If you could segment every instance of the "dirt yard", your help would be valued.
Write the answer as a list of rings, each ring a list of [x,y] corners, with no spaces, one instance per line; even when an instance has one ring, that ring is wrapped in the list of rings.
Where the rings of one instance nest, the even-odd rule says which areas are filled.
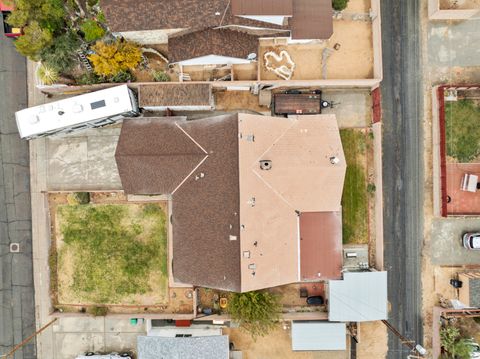
[[[456,9],[460,10],[475,9],[480,9],[480,0],[441,0],[440,3],[440,9],[443,10]]]
[[[387,327],[381,322],[377,321],[375,322],[370,322],[360,323],[360,335],[359,342],[357,345],[357,359],[386,358],[388,347]]]
[[[218,91],[214,93],[216,110],[221,111],[235,111],[240,110],[244,111],[246,110],[270,114],[272,112],[268,107],[259,105],[259,95],[254,95],[249,91]]]
[[[261,337],[254,341],[249,334],[240,329],[234,328],[227,328],[223,330],[224,334],[229,335],[230,339],[238,350],[243,350],[243,359],[268,359],[272,358],[279,359],[347,359],[348,355],[346,351],[324,351],[312,352],[314,351],[296,352],[292,351],[291,346],[290,328],[285,330],[279,323],[279,327],[266,337]],[[347,339],[347,347],[350,346]]]
[[[327,46],[332,49],[337,42],[340,46],[339,50],[333,50],[327,61],[327,79],[366,79],[373,78],[373,56],[372,27],[370,22],[346,20],[334,20],[334,33]]]

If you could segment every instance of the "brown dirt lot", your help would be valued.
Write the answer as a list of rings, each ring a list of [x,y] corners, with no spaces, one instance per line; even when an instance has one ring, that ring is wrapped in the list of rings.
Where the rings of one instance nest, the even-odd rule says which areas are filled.
[[[480,9],[480,0],[441,0],[440,3],[440,9],[442,10],[455,9]]]
[[[244,359],[269,359],[273,358],[278,359],[345,359],[349,357],[346,351],[342,351],[294,352],[291,348],[291,344],[290,329],[284,330],[280,324],[277,329],[267,336],[258,338],[255,342],[249,334],[240,329],[234,328],[227,328],[223,330],[224,334],[229,335],[230,339],[238,350],[242,350]],[[347,347],[350,345],[347,340]]]

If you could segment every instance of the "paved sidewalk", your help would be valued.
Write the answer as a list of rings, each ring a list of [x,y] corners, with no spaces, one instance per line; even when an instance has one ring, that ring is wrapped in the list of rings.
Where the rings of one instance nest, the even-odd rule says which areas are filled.
[[[5,38],[1,27],[0,32],[0,163],[0,355],[8,352],[16,345],[35,331],[34,292],[33,285],[32,262],[31,210],[30,203],[28,143],[20,138],[17,131],[14,116],[14,112],[26,106],[26,68],[25,59],[16,52],[12,42]],[[15,359],[35,359],[35,340],[15,353]],[[20,253],[10,253],[10,243],[19,243]]]

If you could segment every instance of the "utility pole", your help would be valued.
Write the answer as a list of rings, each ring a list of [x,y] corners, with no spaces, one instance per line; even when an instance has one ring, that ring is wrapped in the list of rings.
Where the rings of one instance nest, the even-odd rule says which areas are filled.
[[[14,353],[29,342],[31,340],[46,329],[55,322],[59,318],[55,318],[49,322],[24,340],[19,344],[14,347],[10,352],[6,354],[1,356],[1,358],[6,358],[8,359],[9,357],[13,358]]]
[[[394,334],[400,339],[401,343],[405,345],[410,348],[412,352],[417,353],[422,357],[426,355],[428,351],[419,344],[415,344],[415,341],[409,339],[404,336],[394,327],[386,320],[382,320],[382,321],[390,331]]]

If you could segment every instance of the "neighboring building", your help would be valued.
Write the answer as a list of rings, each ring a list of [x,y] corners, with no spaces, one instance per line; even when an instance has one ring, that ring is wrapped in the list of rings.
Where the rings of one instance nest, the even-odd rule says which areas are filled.
[[[246,33],[259,36],[272,36],[272,32],[282,32],[284,36],[296,39],[329,39],[333,33],[333,12],[330,0],[283,0],[279,1],[263,0],[197,0],[191,1],[165,0],[161,1],[151,0],[145,0],[140,2],[131,0],[102,0],[102,7],[111,31],[120,33],[125,38],[145,44],[168,43],[171,36],[208,29],[233,28]],[[232,45],[226,46],[222,50],[236,47]],[[223,55],[218,53],[213,55]]]
[[[343,273],[343,280],[330,280],[328,286],[328,300],[329,312],[328,317],[329,321],[338,322],[357,322],[383,320],[388,319],[387,274],[385,271],[380,272],[376,271],[360,271],[356,272],[347,272]]]
[[[347,348],[347,332],[345,323],[332,323],[323,321],[293,321],[291,334],[292,338],[292,351],[345,351]]]
[[[337,123],[334,115],[299,116],[284,118],[242,114],[232,114],[191,121],[179,117],[130,119],[124,122],[116,152],[117,164],[124,191],[128,194],[168,194],[172,197],[173,261],[173,276],[177,281],[205,287],[241,292],[276,286],[304,280],[341,279],[342,254],[341,247],[341,199],[346,168],[346,164]]]
[[[462,281],[462,286],[459,290],[459,301],[463,304],[468,307],[476,308],[480,308],[480,272],[476,271],[472,272],[459,273],[458,279]]]
[[[168,109],[178,111],[189,111],[214,110],[214,98],[212,92],[212,88],[211,84],[205,83],[167,83],[142,84],[138,86],[138,98],[139,106],[145,110],[158,111],[162,111]]]
[[[217,336],[180,337],[140,336],[137,339],[137,343],[138,359],[157,359],[161,358],[182,359],[228,359],[230,350],[228,336],[222,335]]]

